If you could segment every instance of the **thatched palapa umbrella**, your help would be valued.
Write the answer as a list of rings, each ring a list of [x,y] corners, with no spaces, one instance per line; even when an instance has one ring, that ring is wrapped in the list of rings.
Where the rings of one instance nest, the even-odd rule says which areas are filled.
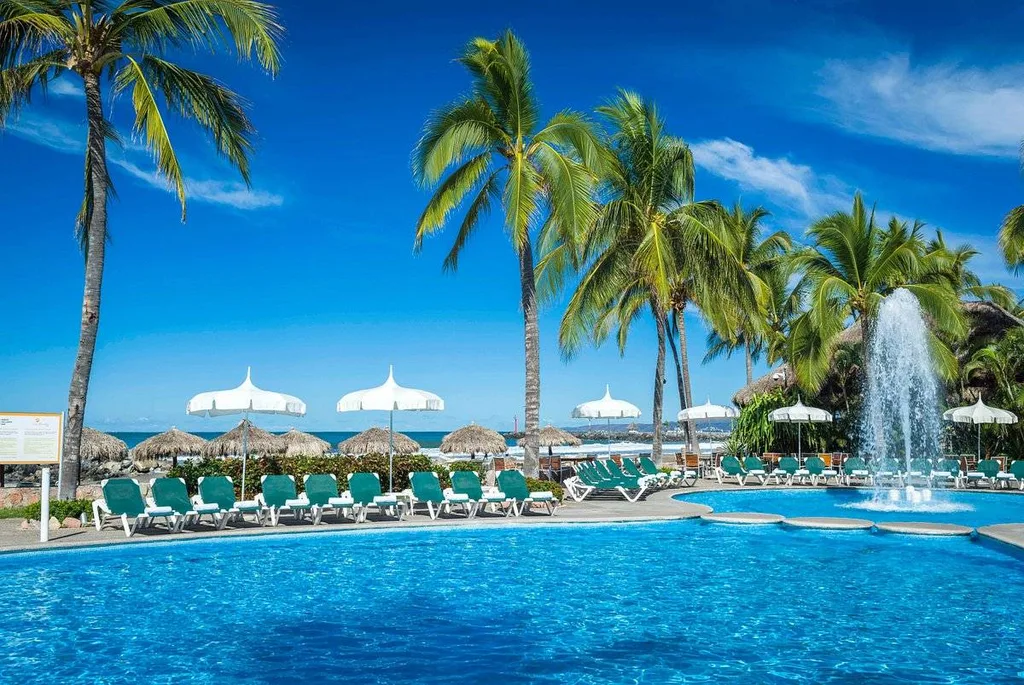
[[[551,425],[543,427],[539,432],[539,447],[548,447],[548,455],[552,457],[552,446],[578,446],[582,444],[582,440],[572,434]],[[523,445],[525,438],[518,440],[518,444]]]
[[[278,439],[284,441],[286,445],[285,454],[288,456],[319,456],[330,453],[331,448],[330,443],[311,434],[293,429],[277,437]]]
[[[286,443],[278,437],[253,425],[248,420],[244,420],[232,430],[206,443],[202,449],[202,455],[214,457],[231,456],[241,456],[243,452],[243,430],[247,430],[247,450],[249,454],[270,455],[283,454],[286,449]]]
[[[507,450],[507,444],[505,438],[497,432],[482,426],[471,424],[458,429],[446,435],[442,440],[440,447],[441,453],[469,454],[473,457],[478,452],[484,455],[495,454],[504,454]]]
[[[369,454],[388,454],[391,443],[391,435],[388,430],[376,427],[367,430],[338,444],[338,452],[342,454],[359,456]],[[395,454],[410,455],[418,453],[420,449],[420,445],[406,435],[399,433],[393,433],[393,449]]]
[[[172,427],[169,431],[155,435],[141,442],[133,448],[132,453],[135,461],[146,461],[164,459],[171,459],[173,465],[177,465],[178,456],[187,456],[200,455],[207,441],[193,434]]]
[[[107,461],[121,461],[127,459],[129,455],[129,451],[125,442],[111,435],[86,427],[82,431],[81,457],[82,461],[102,462]]]

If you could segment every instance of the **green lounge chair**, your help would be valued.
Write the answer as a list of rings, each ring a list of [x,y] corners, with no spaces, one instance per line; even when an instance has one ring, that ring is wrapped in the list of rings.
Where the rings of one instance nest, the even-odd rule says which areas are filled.
[[[827,477],[824,473],[828,470],[823,459],[815,454],[806,458],[804,464],[804,470],[806,470],[812,486],[816,486],[820,477],[823,483],[827,484]],[[833,475],[836,472],[832,470]]]
[[[610,480],[614,481],[618,484],[616,488],[629,502],[634,503],[639,500],[642,496],[658,482],[655,476],[643,476],[637,477],[626,474],[613,459],[604,460],[603,466],[611,476]]]
[[[927,458],[912,458],[908,466],[906,482],[909,484],[930,485],[932,481],[931,480],[932,464]]]
[[[271,526],[277,526],[282,513],[290,513],[294,516],[296,521],[301,521],[306,513],[310,514],[310,518],[313,525],[319,524],[321,513],[319,507],[315,506],[306,498],[301,498],[297,495],[295,479],[293,475],[262,475],[261,480],[261,492],[256,498],[266,507]]]
[[[658,474],[647,474],[632,460],[624,458],[622,461],[622,470],[625,476],[632,478],[649,478],[654,485],[663,486],[667,484],[668,474],[656,473]]]
[[[181,527],[200,522],[203,516],[209,516],[216,529],[223,529],[228,517],[221,514],[219,506],[215,504],[208,504],[196,503],[189,499],[184,478],[163,477],[154,479],[151,483],[150,505],[154,507],[171,507],[181,518]]]
[[[876,460],[872,460],[870,466],[872,473],[872,478],[873,482],[881,485],[896,486],[902,487],[904,483],[904,478],[895,459],[891,458],[883,458]]]
[[[382,493],[379,474],[368,472],[348,473],[349,492],[352,498],[359,507],[360,516],[358,520],[365,522],[370,509],[383,513],[387,512],[400,520],[404,519],[405,503],[399,501],[398,496],[392,493],[386,495]]]
[[[843,480],[847,486],[851,485],[852,479],[859,478],[862,485],[870,485],[872,481],[872,476],[865,461],[859,457],[849,457],[843,465]]]
[[[773,477],[776,484],[782,484],[784,479],[786,485],[792,485],[794,477],[800,469],[798,460],[795,457],[787,455],[780,458],[777,466],[768,477],[769,482]]]
[[[254,500],[240,501],[235,500],[235,491],[232,478],[228,476],[203,476],[198,479],[198,485],[199,493],[197,499],[197,504],[216,504],[225,524],[237,518],[243,521],[246,514],[252,514],[258,523],[262,525],[264,518],[264,507]]]
[[[111,519],[119,520],[127,537],[131,537],[139,528],[148,526],[157,520],[163,520],[170,532],[180,531],[181,517],[169,506],[160,507],[148,506],[143,498],[138,480],[131,478],[103,479],[101,483],[103,498],[93,501],[92,508],[97,532]]]
[[[983,483],[991,487],[995,485],[997,477],[1001,470],[998,460],[988,458],[979,461],[975,471],[968,471],[966,475],[966,485],[974,484],[976,488]]]
[[[576,468],[576,476],[566,480],[565,484],[567,493],[576,501],[580,502],[592,494],[603,492],[615,492],[623,496],[627,501],[634,503],[642,497],[650,486],[651,481],[650,477],[639,478],[627,476],[620,471],[618,477],[606,477],[601,474],[610,472],[606,466],[605,471],[598,470],[595,464],[581,463]],[[611,466],[617,470],[617,466],[613,462]]]
[[[930,479],[933,486],[939,487],[951,485],[956,488],[962,487],[962,481],[959,460],[951,458],[945,458],[940,460],[930,474]]]
[[[764,485],[767,481],[768,475],[763,463],[759,457],[752,455],[748,455],[744,460],[744,470],[746,473],[744,484],[752,478],[757,479],[760,485]]]
[[[337,477],[333,474],[311,474],[303,476],[304,484],[304,490],[306,498],[311,504],[319,508],[321,522],[324,513],[334,511],[339,522],[346,512],[351,513],[356,520],[358,506],[350,496],[346,497],[340,497],[337,482]]]
[[[698,476],[697,471],[681,466],[680,468],[671,470],[669,474],[669,483],[675,485],[682,485],[688,487],[693,487],[696,483]],[[644,456],[638,458],[638,464],[646,475],[655,475],[661,472],[660,470],[650,457]]]
[[[723,457],[720,464],[715,471],[718,482],[722,484],[724,480],[730,477],[735,477],[739,485],[745,485],[746,472],[738,457],[732,455],[728,455]]]
[[[515,515],[519,516],[534,504],[542,504],[546,509],[549,515],[553,516],[557,501],[551,491],[530,491],[524,476],[520,471],[515,470],[498,471],[496,478],[498,486],[511,500]]]
[[[446,493],[442,490],[438,476],[435,472],[412,472],[410,476],[411,493],[410,504],[410,514],[414,514],[416,504],[424,504],[431,519],[436,519],[443,511],[450,515],[454,505],[462,508],[467,518],[471,518],[475,513],[475,507],[467,494],[457,493],[450,491]]]
[[[471,501],[475,503],[477,509],[476,516],[481,510],[486,511],[487,506],[491,507],[492,512],[496,512],[499,504],[505,516],[511,515],[514,501],[504,493],[493,489],[485,493],[477,473],[473,471],[456,471],[451,474],[452,491],[457,494],[466,494]]]
[[[1024,490],[1024,460],[1015,460],[1010,466],[1009,471],[999,471],[996,476],[996,482],[1000,487],[1009,488],[1013,482],[1019,483],[1019,490]]]

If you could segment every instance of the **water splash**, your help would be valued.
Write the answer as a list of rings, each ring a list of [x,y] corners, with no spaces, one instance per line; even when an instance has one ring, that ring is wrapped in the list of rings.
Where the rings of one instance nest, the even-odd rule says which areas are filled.
[[[912,459],[936,459],[940,453],[941,417],[939,403],[939,386],[934,369],[928,331],[918,300],[907,289],[898,289],[880,303],[872,331],[867,361],[868,369],[867,387],[862,424],[862,447],[875,463],[893,462],[898,469],[909,472]],[[879,492],[875,498],[880,506],[896,506],[893,500]],[[906,502],[901,506],[914,506],[914,502]]]

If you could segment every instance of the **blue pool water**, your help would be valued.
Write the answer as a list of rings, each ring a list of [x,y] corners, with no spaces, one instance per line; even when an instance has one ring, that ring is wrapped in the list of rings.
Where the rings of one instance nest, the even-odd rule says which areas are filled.
[[[841,682],[987,682],[1023,677],[1024,631],[1017,601],[1024,595],[1024,559],[970,540],[788,530],[776,527],[733,527],[681,521],[659,524],[428,530],[225,538],[183,543],[132,545],[68,552],[0,556],[0,682],[181,683],[496,683]]]
[[[922,521],[942,523],[953,523],[976,527],[1000,523],[1024,523],[1024,497],[1016,494],[954,491],[933,491],[933,501],[919,505],[914,510],[909,511],[884,499],[875,500],[873,491],[866,489],[836,488],[810,490],[754,489],[691,493],[676,495],[676,499],[706,505],[719,512],[738,511],[752,511],[778,514],[791,517],[820,516],[860,518],[878,522],[901,521]]]

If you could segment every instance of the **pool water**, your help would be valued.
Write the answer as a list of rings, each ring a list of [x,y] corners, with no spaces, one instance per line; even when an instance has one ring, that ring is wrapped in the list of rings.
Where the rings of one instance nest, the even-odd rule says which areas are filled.
[[[1008,493],[995,493],[934,490],[932,501],[920,504],[909,510],[902,504],[895,505],[884,497],[876,501],[871,489],[837,488],[820,488],[815,490],[773,489],[734,490],[691,493],[676,495],[675,499],[709,506],[718,512],[749,511],[778,514],[789,517],[819,516],[860,518],[878,522],[903,521],[917,521],[958,524],[977,527],[1001,523],[1024,523],[1024,496]]]
[[[1024,677],[1024,628],[1017,599],[1024,595],[1024,559],[971,540],[789,530],[778,527],[734,527],[679,521],[654,524],[445,529],[223,538],[181,543],[130,545],[78,551],[0,556],[0,682],[181,683],[518,683],[861,682],[987,682]]]

